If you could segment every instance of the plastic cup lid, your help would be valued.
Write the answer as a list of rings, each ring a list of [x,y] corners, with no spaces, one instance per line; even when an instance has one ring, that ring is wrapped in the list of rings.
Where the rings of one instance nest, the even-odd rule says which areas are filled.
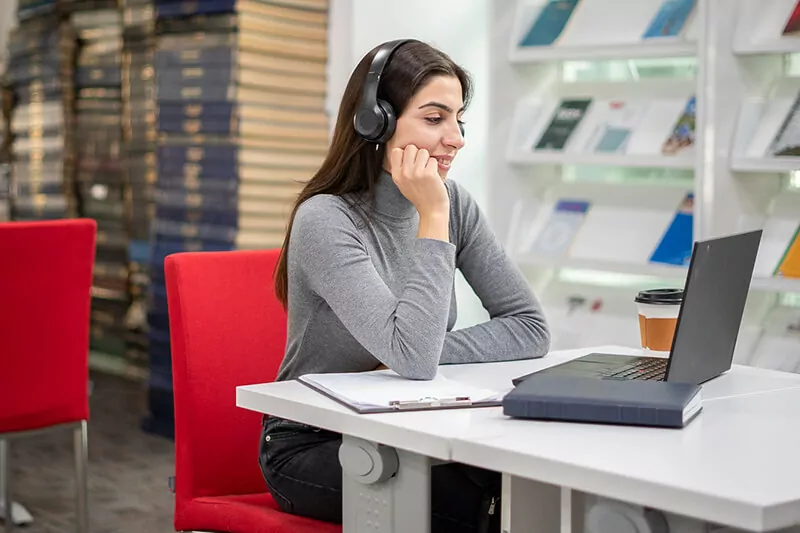
[[[659,305],[670,305],[681,304],[683,299],[683,289],[667,288],[662,289],[653,289],[641,291],[638,293],[635,299],[636,303]]]

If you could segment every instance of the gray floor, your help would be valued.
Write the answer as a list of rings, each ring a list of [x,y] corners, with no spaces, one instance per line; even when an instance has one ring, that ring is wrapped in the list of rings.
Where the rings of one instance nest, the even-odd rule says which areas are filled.
[[[143,433],[138,427],[145,409],[145,392],[143,384],[99,373],[92,375],[94,389],[91,399],[91,418],[89,426],[89,476],[91,533],[172,533],[173,497],[168,488],[168,479],[174,472],[173,442]],[[61,533],[75,531],[74,498],[74,470],[70,432],[52,433],[15,441],[11,451],[13,494],[14,500],[24,504],[35,517],[34,523],[17,531],[28,533]]]

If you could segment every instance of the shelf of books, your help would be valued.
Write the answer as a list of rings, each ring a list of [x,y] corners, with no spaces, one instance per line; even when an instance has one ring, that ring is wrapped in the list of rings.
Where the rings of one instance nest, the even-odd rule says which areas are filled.
[[[519,0],[513,4],[493,6],[492,55],[494,59],[490,152],[504,155],[491,160],[490,219],[509,252],[534,286],[556,331],[554,348],[611,342],[637,344],[636,329],[631,320],[634,294],[640,287],[683,286],[694,241],[756,228],[764,230],[737,352],[737,361],[800,370],[800,136],[794,117],[800,101],[800,63],[793,52],[800,52],[800,11],[795,0],[617,0]],[[781,346],[786,359],[766,357],[760,346]],[[768,326],[768,322],[779,315],[784,329]]]
[[[561,60],[635,59],[659,57],[694,57],[697,52],[697,27],[691,2],[673,2],[669,9],[662,9],[660,0],[616,0],[610,4],[607,0],[562,0],[555,2],[544,0],[525,0],[517,3],[509,51],[510,62],[517,64]]]
[[[161,434],[172,433],[172,382],[169,325],[163,265],[166,256],[176,252],[280,248],[293,199],[321,162],[328,147],[328,119],[325,109],[327,54],[327,0],[287,0],[279,3],[255,2],[156,2],[155,88],[156,130],[154,201],[155,217],[150,229],[148,311],[147,315],[149,356],[149,413],[143,424],[146,430]]]

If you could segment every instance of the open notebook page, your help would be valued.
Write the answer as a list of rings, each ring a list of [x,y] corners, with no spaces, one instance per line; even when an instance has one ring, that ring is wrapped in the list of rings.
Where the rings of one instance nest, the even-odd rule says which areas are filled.
[[[432,380],[413,380],[405,378],[390,370],[379,370],[370,372],[307,374],[298,379],[311,387],[317,388],[347,404],[360,409],[383,408],[390,409],[393,401],[408,402],[417,402],[434,399],[446,402],[458,398],[469,398],[471,403],[501,400],[506,391],[500,392],[483,388],[449,379],[439,374]]]

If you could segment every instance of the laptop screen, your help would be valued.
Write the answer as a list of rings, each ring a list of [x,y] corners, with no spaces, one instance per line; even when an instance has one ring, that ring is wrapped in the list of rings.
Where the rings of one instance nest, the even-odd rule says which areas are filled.
[[[684,290],[684,298],[677,323],[666,377],[667,381],[700,384],[728,370],[731,366],[737,339],[749,290],[762,232],[758,230],[750,232],[695,243]]]

